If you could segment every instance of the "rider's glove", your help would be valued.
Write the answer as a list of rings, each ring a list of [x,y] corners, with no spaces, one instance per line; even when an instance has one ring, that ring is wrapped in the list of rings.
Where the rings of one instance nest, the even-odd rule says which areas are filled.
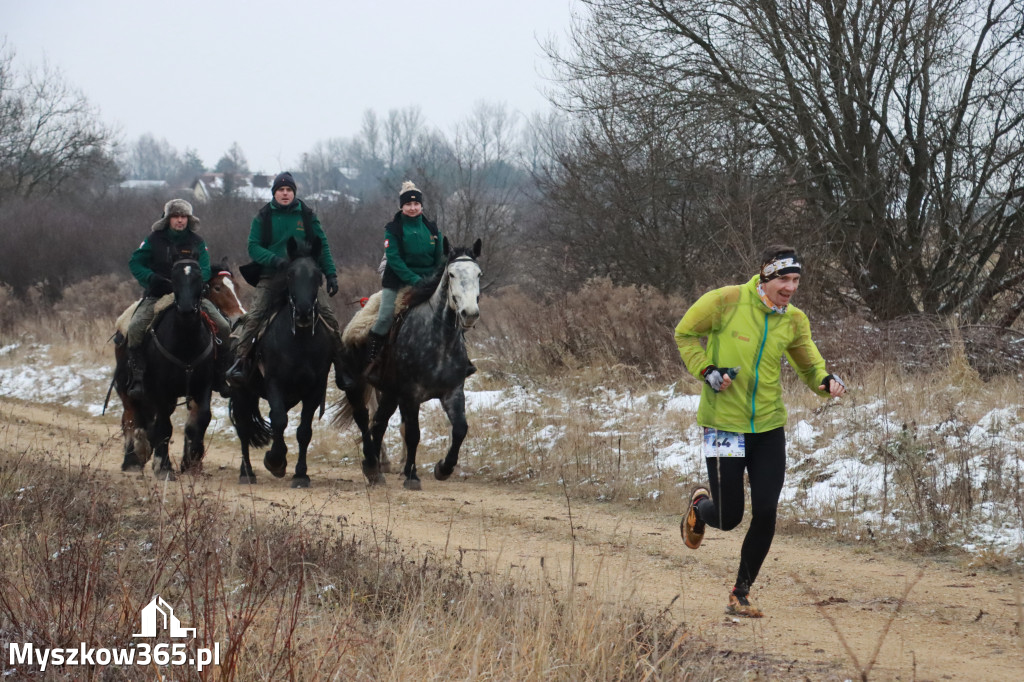
[[[702,373],[704,380],[716,393],[721,390],[725,375],[730,376],[730,379],[734,379],[740,368],[738,367],[724,368],[720,368],[710,364]]]
[[[170,279],[162,275],[157,274],[153,274],[149,281],[149,289],[152,294],[156,296],[161,296],[173,293],[173,285]]]
[[[339,291],[338,280],[336,275],[328,275],[326,278],[326,290],[329,296],[333,297]]]

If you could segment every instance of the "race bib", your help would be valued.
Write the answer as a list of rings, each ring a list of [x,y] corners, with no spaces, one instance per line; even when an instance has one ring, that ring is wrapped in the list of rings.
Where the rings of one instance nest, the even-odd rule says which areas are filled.
[[[745,457],[745,434],[724,431],[704,426],[703,447],[705,458],[726,457]]]

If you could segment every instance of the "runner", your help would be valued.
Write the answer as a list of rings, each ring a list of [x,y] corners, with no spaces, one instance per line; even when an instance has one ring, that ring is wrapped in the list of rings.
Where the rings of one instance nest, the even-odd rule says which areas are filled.
[[[729,532],[742,521],[745,505],[743,476],[746,470],[751,490],[751,523],[742,545],[737,578],[729,596],[727,613],[756,618],[764,614],[749,602],[749,592],[768,553],[775,532],[777,509],[785,474],[785,425],[787,414],[782,401],[781,362],[783,354],[805,384],[823,396],[841,397],[846,385],[828,369],[812,339],[808,317],[789,302],[800,284],[801,260],[791,246],[775,245],[764,250],[760,272],[745,284],[716,289],[702,296],[685,314],[675,330],[676,344],[689,372],[704,382],[696,420],[703,429],[703,447],[710,485],[692,489],[688,510],[681,521],[681,533],[687,548],[699,548],[707,525]],[[700,343],[706,337],[706,350]]]

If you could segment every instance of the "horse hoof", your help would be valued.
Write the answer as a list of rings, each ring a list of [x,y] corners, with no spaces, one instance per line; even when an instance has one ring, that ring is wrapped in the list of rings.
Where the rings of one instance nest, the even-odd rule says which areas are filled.
[[[392,473],[390,462],[380,462],[379,469],[382,474]]]
[[[310,487],[310,479],[307,477],[293,477],[291,482],[290,487],[294,489],[305,489]]]
[[[255,475],[248,476],[250,475],[241,474],[239,477],[239,485],[254,485],[257,483],[257,479]]]
[[[408,490],[418,491],[422,490],[422,485],[420,479],[408,478],[403,482],[403,487]]]
[[[450,470],[447,472],[444,471],[444,461],[440,460],[434,467],[434,476],[436,480],[441,481],[445,481],[449,479],[454,469]]]
[[[362,465],[362,469],[365,477],[366,477],[369,485],[383,484],[385,481],[384,476],[380,471],[380,466],[373,466],[368,464],[364,461]]]
[[[285,476],[287,469],[287,461],[284,457],[282,462],[278,465],[274,464],[271,459],[271,452],[269,451],[265,454],[264,463],[265,468],[276,478],[282,478]]]
[[[134,463],[136,464],[126,464],[121,467],[122,472],[131,473],[140,473],[144,471],[144,466],[140,464]]]

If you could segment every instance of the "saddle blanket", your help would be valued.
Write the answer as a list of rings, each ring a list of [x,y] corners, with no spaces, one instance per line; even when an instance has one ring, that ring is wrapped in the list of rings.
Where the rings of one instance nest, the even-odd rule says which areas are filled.
[[[115,331],[119,332],[122,336],[127,336],[128,327],[135,312],[142,299],[139,299],[127,307],[119,316],[115,324]],[[154,320],[159,313],[173,305],[174,299],[173,294],[167,294],[158,299],[154,306]]]

